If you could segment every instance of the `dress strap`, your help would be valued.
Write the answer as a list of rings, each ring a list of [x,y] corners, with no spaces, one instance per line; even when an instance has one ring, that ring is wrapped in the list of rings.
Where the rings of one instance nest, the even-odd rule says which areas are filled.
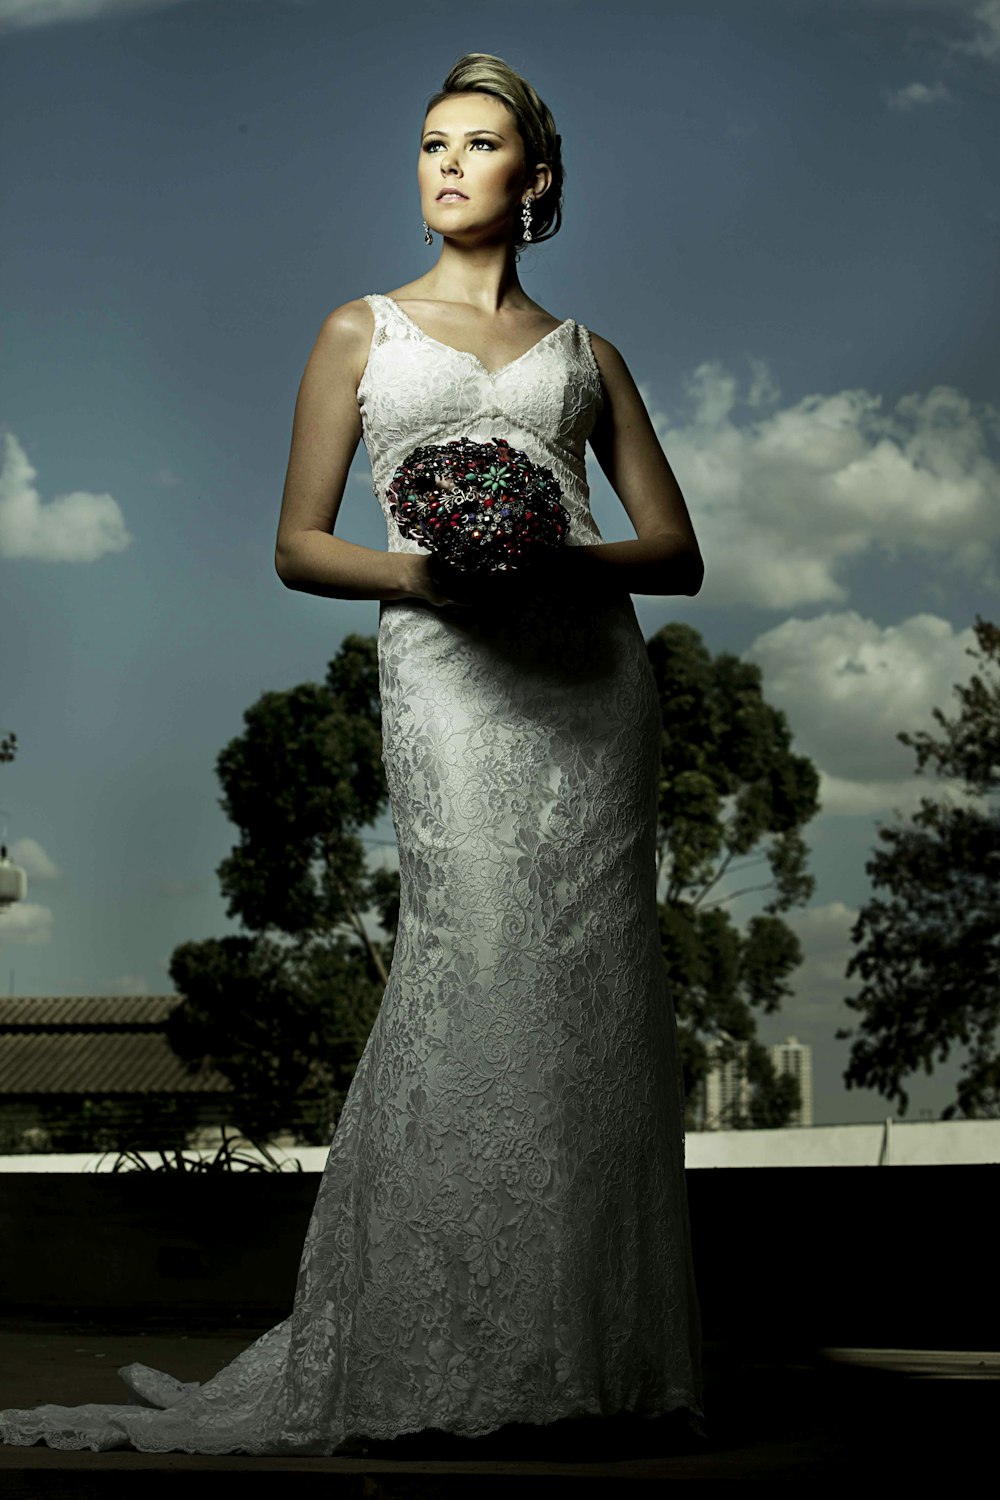
[[[599,393],[597,410],[601,412],[605,403],[604,386],[603,377],[592,346],[590,329],[581,323],[577,322],[578,338],[584,361],[595,378]]]
[[[384,322],[386,314],[384,297],[377,293],[367,293],[361,299],[367,302],[373,314],[376,334]]]
[[[393,331],[398,333],[407,327],[405,318],[391,298],[380,291],[369,291],[362,299],[372,310],[372,316],[375,320],[375,332],[372,336],[372,348],[385,343]]]
[[[390,299],[379,293],[364,294],[362,299],[367,302],[372,312],[374,320],[374,329],[372,343],[372,348],[379,346],[389,338],[388,326],[393,320],[393,305]]]

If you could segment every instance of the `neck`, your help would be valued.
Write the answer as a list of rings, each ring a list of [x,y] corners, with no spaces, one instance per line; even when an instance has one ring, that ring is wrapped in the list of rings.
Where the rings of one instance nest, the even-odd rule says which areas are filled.
[[[486,314],[494,314],[506,309],[523,308],[529,301],[519,281],[516,268],[514,246],[510,241],[473,246],[459,245],[445,238],[437,263],[421,280],[421,288],[430,299],[467,304]]]

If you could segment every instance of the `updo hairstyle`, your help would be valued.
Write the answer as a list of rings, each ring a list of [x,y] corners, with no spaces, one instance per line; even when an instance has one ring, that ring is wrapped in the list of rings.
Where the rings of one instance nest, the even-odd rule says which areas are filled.
[[[501,58],[486,53],[470,53],[463,56],[453,65],[440,90],[430,98],[425,108],[425,117],[430,110],[452,94],[484,91],[506,104],[513,113],[524,144],[526,166],[529,171],[538,163],[548,164],[552,174],[551,184],[542,196],[532,202],[531,245],[551,238],[557,233],[562,221],[562,193],[564,177],[560,135],[556,132],[554,118],[531,84],[516,72]],[[518,217],[514,242],[517,249],[524,245],[522,223]]]

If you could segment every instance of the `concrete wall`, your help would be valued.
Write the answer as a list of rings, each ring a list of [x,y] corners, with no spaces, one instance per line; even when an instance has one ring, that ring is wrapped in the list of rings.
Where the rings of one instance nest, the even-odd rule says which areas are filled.
[[[696,1275],[706,1338],[760,1345],[988,1350],[1000,1348],[1000,1301],[997,1297],[994,1210],[1000,1188],[1000,1165],[961,1165],[872,1172],[860,1167],[690,1171],[687,1176]],[[0,1180],[0,1313],[7,1317],[90,1318],[132,1326],[161,1321],[222,1321],[267,1326],[289,1315],[301,1252],[320,1181],[318,1173],[131,1173],[12,1174]]]
[[[902,1122],[889,1118],[885,1122],[766,1130],[688,1132],[686,1139],[686,1164],[689,1169],[732,1167],[781,1167],[979,1164],[1000,1163],[1000,1120],[977,1120]],[[43,1153],[0,1156],[0,1173],[89,1172],[111,1169],[114,1152],[65,1154]],[[298,1160],[306,1172],[322,1172],[329,1147],[269,1147],[273,1155],[291,1165]],[[140,1153],[155,1167],[160,1159],[151,1153]],[[200,1154],[211,1159],[215,1149],[207,1149]]]
[[[1000,1163],[1000,1120],[972,1120],[900,1122],[889,1117],[886,1121],[870,1124],[821,1126],[768,1130],[690,1132],[686,1138],[686,1161],[688,1168],[854,1166],[895,1165],[899,1166]]]

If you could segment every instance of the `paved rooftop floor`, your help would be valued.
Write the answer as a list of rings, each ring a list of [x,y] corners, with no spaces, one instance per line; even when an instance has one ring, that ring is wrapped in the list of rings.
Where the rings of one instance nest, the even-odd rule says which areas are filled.
[[[476,1440],[429,1432],[372,1446],[365,1458],[264,1458],[235,1455],[140,1454],[125,1448],[102,1453],[0,1444],[0,1490],[5,1500],[41,1496],[105,1497],[133,1489],[140,1470],[143,1497],[165,1494],[181,1475],[240,1471],[241,1495],[272,1494],[275,1475],[295,1476],[296,1488],[322,1487],[325,1495],[364,1496],[365,1500],[509,1493],[513,1481],[568,1495],[586,1478],[590,1491],[626,1480],[795,1479],[838,1487],[857,1480],[956,1479],[992,1459],[993,1433],[1000,1406],[1000,1354],[994,1352],[854,1350],[764,1351],[705,1344],[707,1442],[694,1439],[665,1420],[662,1426],[589,1420],[550,1426],[513,1426]],[[143,1328],[126,1332],[86,1325],[28,1323],[9,1318],[0,1321],[0,1407],[118,1401],[123,1396],[116,1366],[138,1360],[186,1379],[206,1380],[263,1332],[264,1328]]]

